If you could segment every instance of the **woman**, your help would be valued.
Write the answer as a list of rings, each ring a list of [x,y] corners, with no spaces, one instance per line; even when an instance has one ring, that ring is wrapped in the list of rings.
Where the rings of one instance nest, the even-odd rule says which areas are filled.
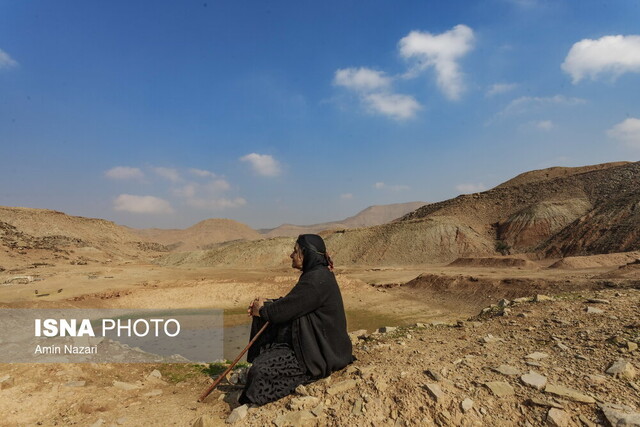
[[[346,319],[341,294],[334,275],[331,271],[333,266],[321,237],[313,234],[299,235],[291,255],[292,267],[303,271],[299,281],[285,297],[274,300],[255,299],[248,310],[253,317],[251,338],[267,321],[271,323],[248,352],[248,361],[254,363],[248,373],[246,385],[239,402],[260,405],[277,400],[293,392],[298,385],[316,379],[326,377],[332,372],[343,368],[353,361],[351,342],[346,331]]]

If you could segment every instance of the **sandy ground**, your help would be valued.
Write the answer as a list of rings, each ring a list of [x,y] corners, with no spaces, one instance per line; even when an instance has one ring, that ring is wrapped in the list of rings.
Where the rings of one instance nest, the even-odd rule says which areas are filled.
[[[191,425],[198,415],[209,414],[216,420],[226,417],[235,405],[231,398],[233,386],[221,386],[227,400],[217,400],[222,395],[219,390],[204,404],[196,403],[197,396],[210,383],[210,378],[193,365],[94,364],[0,364],[0,378],[8,375],[11,379],[0,391],[0,425]],[[540,293],[563,295],[571,292],[602,289],[622,281],[639,281],[638,271],[628,271],[612,265],[578,269],[547,268],[553,261],[545,261],[532,268],[425,265],[379,268],[374,267],[338,268],[336,274],[341,287],[348,316],[349,330],[366,329],[370,332],[381,326],[399,326],[436,321],[453,321],[475,315],[485,306],[505,296],[512,298]],[[171,268],[142,263],[124,263],[117,265],[46,266],[1,274],[0,283],[18,276],[32,276],[33,282],[0,285],[0,308],[220,308],[226,310],[225,325],[247,324],[248,318],[243,314],[247,305],[255,296],[274,297],[285,295],[295,283],[298,275],[292,270],[249,271],[245,269]],[[413,365],[410,359],[397,359],[388,361],[400,371]],[[133,390],[124,390],[114,385],[114,380],[136,385]],[[147,378],[154,369],[160,370],[162,378]],[[476,289],[480,285],[490,286],[487,292]],[[423,361],[430,356],[424,353]]]

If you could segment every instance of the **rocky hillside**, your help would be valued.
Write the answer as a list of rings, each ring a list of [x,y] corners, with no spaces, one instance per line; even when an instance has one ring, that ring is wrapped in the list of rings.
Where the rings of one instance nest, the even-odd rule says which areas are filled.
[[[562,255],[582,255],[640,250],[640,190],[600,204],[594,209],[579,218],[550,239],[544,246],[545,255],[552,257]]]
[[[131,229],[132,232],[146,239],[165,245],[173,251],[190,251],[202,249],[206,249],[216,244],[223,242],[241,240],[255,240],[263,237],[259,233],[243,223],[228,219],[206,219],[186,229],[159,229],[155,228],[147,229]]]
[[[628,251],[639,249],[640,223],[640,162],[632,163],[616,163],[578,168],[551,168],[549,172],[537,171],[519,177],[488,191],[461,196],[441,202],[426,205],[394,221],[379,226],[323,232],[329,251],[338,265],[395,265],[448,263],[462,257],[480,257],[526,253],[536,256],[554,257]],[[254,250],[252,242],[219,248],[208,257],[200,256],[215,265],[223,260],[225,265],[232,265],[235,254],[241,255]],[[278,246],[277,253],[288,254]]]
[[[219,425],[278,426],[307,425],[311,426],[408,425],[467,426],[640,426],[638,370],[640,366],[640,291],[631,287],[618,288],[567,293],[556,297],[536,294],[518,299],[496,301],[477,316],[449,322],[418,323],[408,327],[387,326],[375,331],[351,331],[356,362],[326,378],[298,388],[295,394],[260,407],[250,408],[236,403],[242,386],[232,384],[243,378],[240,370],[230,377],[232,383],[223,382],[202,404],[195,401],[212,381],[197,365],[129,364],[126,369],[114,364],[7,364],[0,367],[1,411],[6,425],[182,425],[198,427]]]
[[[622,166],[631,163],[629,162],[613,162],[608,163],[576,167],[555,167],[525,172],[497,186],[496,188],[500,188],[525,184],[540,181],[547,181],[559,178],[565,178],[570,176],[592,171],[608,169],[614,167]]]
[[[264,230],[263,233],[268,237],[279,237],[283,236],[296,237],[300,234],[312,233],[316,234],[323,231],[330,230],[369,227],[384,224],[396,219],[427,204],[423,202],[409,202],[396,204],[370,206],[355,215],[343,220],[311,225],[299,225],[285,224],[270,230]]]
[[[51,264],[59,262],[77,264],[110,260],[121,260],[141,257],[145,258],[160,251],[167,251],[164,247],[155,243],[150,243],[131,233],[125,228],[107,220],[71,216],[61,212],[43,209],[0,207],[0,268],[6,269],[45,263]]]

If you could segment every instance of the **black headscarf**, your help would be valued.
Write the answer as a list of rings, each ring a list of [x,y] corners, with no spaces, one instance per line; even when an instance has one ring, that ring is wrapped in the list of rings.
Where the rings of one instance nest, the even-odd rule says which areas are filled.
[[[303,256],[303,266],[302,271],[306,272],[319,265],[329,267],[329,269],[333,269],[333,264],[331,259],[327,253],[324,241],[320,236],[313,234],[303,234],[298,237],[296,242],[302,250]]]

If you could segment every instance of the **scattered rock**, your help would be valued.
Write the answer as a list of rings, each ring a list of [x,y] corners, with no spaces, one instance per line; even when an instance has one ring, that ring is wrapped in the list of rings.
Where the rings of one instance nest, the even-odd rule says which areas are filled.
[[[489,334],[481,339],[485,343],[491,343],[501,342],[505,341],[501,338],[495,337],[491,334]]]
[[[517,368],[509,365],[503,365],[505,364],[498,366],[497,368],[493,368],[492,370],[501,374],[509,376],[513,376],[520,375],[521,371]]]
[[[640,426],[640,413],[636,412],[627,412],[623,411],[620,407],[616,405],[605,404],[599,406],[608,422],[613,426]]]
[[[233,409],[233,410],[226,420],[227,425],[228,424],[233,424],[245,418],[248,412],[248,406],[245,404]]]
[[[585,311],[589,314],[600,314],[604,313],[604,310],[589,306],[588,306]]]
[[[425,373],[434,380],[437,381],[442,381],[442,376],[437,372],[435,370],[429,369],[430,370],[426,370]]]
[[[463,412],[463,413],[467,413],[468,411],[472,409],[474,403],[472,399],[468,398],[465,398],[461,403],[461,408]]]
[[[548,357],[548,354],[543,352],[535,352],[525,356],[526,359],[536,360],[540,360]]]
[[[158,379],[162,379],[162,375],[160,371],[156,369],[155,369],[148,375],[147,375],[146,379],[149,380]]]
[[[278,427],[293,426],[304,426],[316,424],[315,417],[311,412],[307,411],[297,411],[295,412],[289,412],[279,416],[274,420],[274,424]]]
[[[354,415],[358,416],[363,415],[363,407],[364,403],[362,399],[356,399],[351,413]]]
[[[2,389],[6,389],[12,387],[14,384],[14,378],[9,375],[5,375],[5,376],[0,377],[0,390]]]
[[[498,397],[503,397],[510,396],[515,394],[513,387],[509,384],[505,382],[496,381],[494,382],[488,382],[483,384],[490,389],[492,393]]]
[[[636,351],[638,348],[638,344],[634,342],[630,341],[627,341],[627,350],[630,352]]]
[[[127,421],[127,418],[125,417],[121,417],[117,419],[116,420],[116,424],[120,425],[124,425]]]
[[[292,399],[289,404],[290,409],[295,411],[304,409],[308,409],[316,406],[320,403],[320,399],[316,397],[310,396],[303,396],[301,397],[297,397]]]
[[[88,427],[101,427],[105,422],[105,420],[101,418],[95,422]]]
[[[192,425],[192,427],[214,427],[224,425],[224,423],[221,419],[212,417],[208,415],[201,415]]]
[[[597,427],[597,425],[589,419],[583,414],[580,414],[578,417],[579,421],[586,427]]]
[[[296,387],[295,392],[299,395],[304,396],[308,396],[309,394],[308,390],[306,388],[303,384],[301,384]]]
[[[337,394],[342,393],[356,386],[356,381],[351,379],[340,382],[334,385],[327,389],[327,393],[332,396]]]
[[[439,385],[435,383],[428,383],[424,385],[426,389],[429,393],[436,401],[437,402],[442,402],[444,398],[444,393]]]
[[[589,380],[592,385],[599,385],[604,384],[607,380],[607,378],[603,376],[599,375],[587,375],[588,380]]]
[[[535,303],[536,302],[553,301],[553,298],[549,296],[542,294],[537,294],[534,299]]]
[[[571,419],[568,413],[560,409],[554,408],[550,408],[547,414],[547,422],[551,425],[557,427],[566,427],[570,425]]]
[[[536,397],[532,397],[525,402],[529,404],[537,406],[546,407],[551,407],[560,409],[564,409],[564,407],[556,402],[548,401],[547,400]]]
[[[321,417],[324,413],[325,407],[323,403],[321,403],[311,410],[311,413],[317,417]]]
[[[386,327],[382,327],[377,330],[380,333],[388,333],[393,332],[397,330],[397,327],[389,326],[384,326]]]
[[[547,378],[544,376],[532,371],[528,372],[530,373],[525,374],[520,377],[521,380],[524,384],[539,390],[542,390],[545,386],[547,382]]]
[[[163,391],[159,389],[154,389],[147,393],[143,394],[144,397],[153,397],[158,396],[163,394]]]
[[[562,386],[557,385],[547,384],[544,391],[547,393],[562,397],[569,400],[582,403],[595,403],[595,399],[578,391]]]
[[[620,376],[630,380],[634,379],[636,375],[636,371],[632,364],[624,359],[619,359],[610,366],[606,371],[606,373],[610,374],[617,378]]]
[[[136,384],[129,383],[117,381],[113,381],[113,386],[121,390],[129,391],[131,390],[135,390],[140,388],[140,386]]]

